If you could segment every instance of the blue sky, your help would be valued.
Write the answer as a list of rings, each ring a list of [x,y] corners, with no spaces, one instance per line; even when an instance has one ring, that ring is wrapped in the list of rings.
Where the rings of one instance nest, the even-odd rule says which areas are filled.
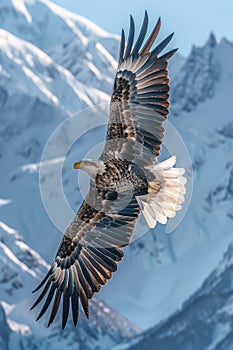
[[[52,0],[56,3],[66,8],[82,15],[90,19],[109,32],[120,33],[121,27],[128,28],[128,22],[130,13],[134,16],[137,24],[140,25],[145,8],[149,13],[151,28],[158,16],[162,16],[163,29],[161,34],[165,35],[171,32],[175,31],[175,37],[172,43],[179,48],[181,54],[187,55],[192,45],[202,45],[207,39],[211,30],[215,33],[218,41],[224,36],[233,41],[233,23],[232,19],[233,9],[233,0],[187,0],[147,0],[143,1],[131,0],[114,0],[116,1],[102,0],[97,1],[91,0]]]

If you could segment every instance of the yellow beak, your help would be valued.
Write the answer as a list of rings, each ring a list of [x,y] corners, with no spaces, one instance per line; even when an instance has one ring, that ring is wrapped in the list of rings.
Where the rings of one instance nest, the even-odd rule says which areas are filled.
[[[73,169],[79,169],[81,166],[81,161],[77,162],[75,162],[73,166]]]

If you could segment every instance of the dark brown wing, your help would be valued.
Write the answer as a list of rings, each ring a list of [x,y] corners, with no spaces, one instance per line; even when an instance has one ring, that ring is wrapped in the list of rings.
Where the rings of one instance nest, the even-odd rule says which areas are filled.
[[[144,19],[137,41],[133,47],[134,35],[134,22],[131,16],[128,41],[126,46],[124,31],[122,31],[120,51],[118,68],[115,79],[113,93],[111,98],[109,122],[107,132],[105,148],[102,155],[102,159],[113,157],[125,158],[129,160],[136,160],[142,165],[150,165],[159,156],[164,132],[163,123],[166,119],[168,114],[169,83],[167,66],[168,60],[176,51],[176,49],[169,52],[159,57],[160,52],[165,48],[172,38],[173,34],[170,35],[151,51],[151,48],[159,32],[161,23],[160,18],[151,34],[142,48],[141,47],[147,32],[148,22],[148,16],[146,11]]]
[[[91,187],[89,192],[78,213],[66,231],[55,259],[49,271],[38,287],[34,291],[38,291],[43,285],[44,287],[40,295],[32,307],[33,308],[39,304],[47,294],[46,299],[37,319],[40,319],[47,310],[53,300],[53,305],[51,311],[48,326],[53,322],[58,310],[61,298],[63,299],[62,314],[62,329],[66,324],[71,305],[74,326],[76,326],[78,320],[79,304],[79,299],[86,315],[89,318],[88,300],[92,297],[94,293],[99,291],[101,286],[105,284],[107,280],[111,278],[113,272],[117,270],[117,262],[121,261],[123,257],[123,253],[121,248],[129,244],[140,210],[135,197],[131,199],[127,205],[122,210],[116,210],[113,204],[109,206],[109,201],[96,202],[96,191]],[[102,206],[101,210],[95,207]]]

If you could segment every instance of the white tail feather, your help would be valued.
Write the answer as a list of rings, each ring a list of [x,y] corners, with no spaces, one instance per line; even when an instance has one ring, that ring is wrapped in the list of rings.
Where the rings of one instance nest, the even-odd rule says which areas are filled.
[[[163,224],[167,224],[167,218],[171,218],[175,216],[177,211],[181,209],[181,204],[183,203],[186,190],[184,186],[187,180],[183,175],[186,169],[180,168],[173,168],[176,162],[176,158],[177,157],[173,156],[168,159],[160,163],[145,168],[149,170],[153,174],[155,178],[155,182],[149,182],[149,193],[146,195],[138,196],[137,199],[147,223],[151,228],[155,227],[157,221],[158,222]]]

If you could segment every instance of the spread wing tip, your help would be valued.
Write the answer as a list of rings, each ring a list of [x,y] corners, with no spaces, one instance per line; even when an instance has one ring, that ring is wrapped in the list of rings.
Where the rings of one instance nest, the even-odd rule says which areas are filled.
[[[150,53],[152,57],[156,57],[168,44],[171,40],[174,34],[174,32],[169,35],[150,52],[150,50],[156,39],[160,30],[161,26],[161,17],[159,17],[157,22],[155,26],[147,40],[142,48],[141,47],[146,36],[148,27],[149,18],[147,10],[145,10],[144,18],[142,24],[138,37],[135,44],[133,45],[135,33],[135,24],[134,19],[132,15],[130,15],[130,23],[127,41],[126,45],[126,40],[125,33],[123,29],[122,30],[120,45],[120,50],[119,54],[118,67],[127,59],[131,56],[134,59],[139,56],[142,57]]]

